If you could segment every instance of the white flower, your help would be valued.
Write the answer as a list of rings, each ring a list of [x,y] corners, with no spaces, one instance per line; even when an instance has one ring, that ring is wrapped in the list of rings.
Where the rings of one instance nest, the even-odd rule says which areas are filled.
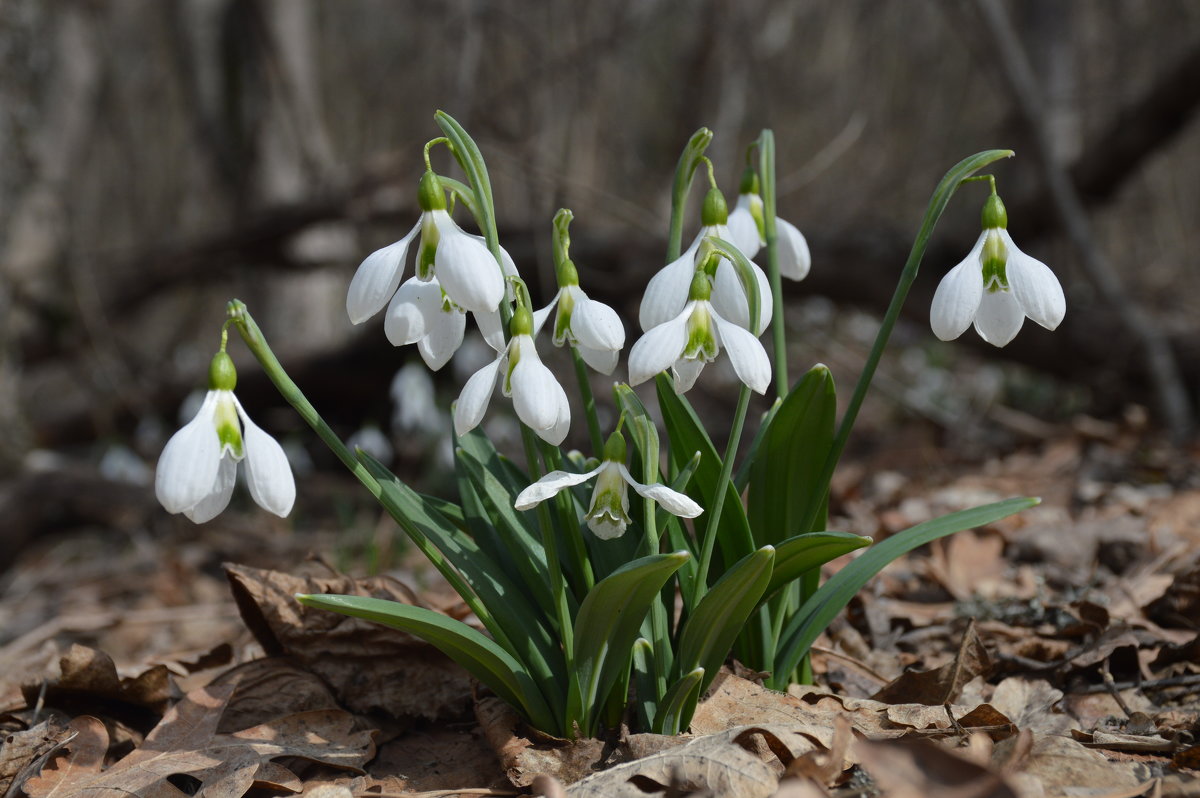
[[[640,496],[656,502],[666,510],[679,517],[694,518],[703,512],[702,508],[689,497],[658,483],[646,485],[635,481],[624,463],[624,440],[614,434],[606,448],[604,461],[593,470],[579,474],[562,471],[553,471],[526,488],[517,497],[514,505],[517,510],[527,510],[569,488],[595,477],[596,483],[585,519],[589,528],[599,538],[608,540],[622,535],[630,522],[628,514],[629,503],[627,490],[630,485]],[[613,437],[618,439],[617,458],[610,458],[610,449],[614,447]]]
[[[567,284],[562,287],[549,304],[533,314],[535,335],[542,328],[549,316],[551,309],[555,310],[553,341],[557,347],[568,343],[577,348],[584,361],[592,368],[604,374],[611,374],[615,367],[625,340],[624,328],[617,313],[608,305],[592,299],[576,284]]]
[[[514,317],[512,338],[496,359],[479,370],[467,380],[454,409],[455,433],[460,436],[474,428],[482,421],[498,379],[502,377],[502,392],[513,399],[514,408],[519,419],[545,441],[556,446],[565,439],[570,423],[570,408],[565,392],[548,368],[540,360],[532,336],[532,320],[527,310],[519,309]]]
[[[395,346],[399,346],[416,343],[421,356],[429,368],[436,371],[446,364],[463,343],[466,311],[452,301],[435,277],[425,281],[413,276],[399,287],[388,306],[384,328],[389,341]],[[497,349],[503,345],[503,333],[498,311],[473,313],[478,325],[488,343]]]
[[[629,383],[635,386],[668,368],[672,368],[676,393],[683,393],[691,388],[705,364],[713,361],[724,346],[739,380],[762,395],[771,382],[771,366],[763,346],[755,336],[741,327],[725,320],[708,300],[692,298],[676,317],[651,329],[634,344],[629,355]]]
[[[730,212],[727,225],[731,236],[730,241],[748,258],[753,258],[765,244],[762,232],[762,201],[758,194],[740,194],[734,210]],[[775,220],[780,275],[795,281],[803,280],[809,273],[811,266],[811,254],[805,237],[795,226],[777,216]]]
[[[702,243],[708,235],[736,245],[727,222],[728,216],[723,198],[718,189],[712,188],[706,197],[702,217],[703,226],[692,243],[682,255],[659,271],[648,283],[639,311],[639,324],[645,332],[677,316],[687,302],[693,277],[698,268],[703,266],[699,259],[715,256]],[[749,300],[734,265],[721,255],[713,283],[711,301],[722,317],[746,329],[750,329]],[[752,261],[751,267],[758,285],[759,303],[758,323],[752,332],[761,333],[770,322],[772,311],[772,294],[766,274]]]
[[[968,256],[945,275],[937,289],[931,307],[931,327],[938,338],[945,341],[957,338],[972,324],[984,340],[998,347],[1004,346],[1016,336],[1026,316],[1050,331],[1055,329],[1065,317],[1065,296],[1057,279],[1046,265],[1018,250],[1004,226],[986,226]]]
[[[251,421],[231,390],[216,389],[208,391],[197,415],[168,441],[158,462],[155,480],[156,497],[170,513],[182,513],[195,523],[203,523],[213,518],[227,506],[233,490],[238,462],[244,462],[249,490],[255,501],[266,510],[282,517],[288,515],[293,505],[296,493],[295,482],[287,458],[278,442]]]
[[[420,232],[416,269],[418,279],[427,281],[436,275],[442,287],[453,302],[463,309],[478,312],[494,312],[505,295],[505,275],[512,266],[511,258],[503,251],[501,269],[481,238],[464,232],[453,220],[446,209],[444,192],[432,172],[426,172],[422,179],[419,194],[422,215],[410,232],[400,240],[369,255],[360,265],[353,278],[347,294],[346,311],[354,325],[363,322],[387,305],[400,286],[409,247],[414,237]]]

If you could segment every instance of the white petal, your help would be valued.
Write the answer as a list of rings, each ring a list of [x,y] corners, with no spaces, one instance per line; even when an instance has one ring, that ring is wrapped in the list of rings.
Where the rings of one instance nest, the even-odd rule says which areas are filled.
[[[540,332],[551,315],[558,303],[562,294],[562,289],[560,289],[546,306],[532,312],[533,330],[532,334],[535,338]]]
[[[346,304],[347,312],[352,323],[359,324],[375,314],[386,305],[399,286],[409,245],[414,236],[419,232],[421,224],[419,220],[417,225],[402,239],[367,256],[357,269],[348,290]]]
[[[164,448],[157,465],[155,479],[155,489],[158,500],[168,512],[179,513],[195,505],[212,492],[221,459],[221,445],[216,429],[214,417],[218,395],[217,391],[209,391],[195,417],[173,435]]]
[[[759,339],[744,329],[725,320],[714,311],[713,318],[720,343],[727,353],[739,379],[753,390],[761,394],[769,387],[772,377],[770,361]]]
[[[984,340],[998,347],[1003,347],[1013,339],[1019,331],[1024,321],[1024,315],[1016,299],[1010,291],[998,290],[994,292],[985,291],[975,318],[975,329]]]
[[[615,539],[623,535],[626,530],[627,525],[623,519],[614,519],[606,513],[601,515],[594,516],[587,519],[587,525],[589,529],[598,539],[605,540]]]
[[[730,237],[728,240],[732,243],[748,258],[753,258],[758,252],[762,245],[759,230],[750,208],[751,195],[739,195],[735,208],[728,215],[727,226]]]
[[[511,375],[511,392],[515,411],[521,421],[538,433],[549,433],[559,426],[564,405],[569,407],[564,390],[550,371],[540,360],[530,336],[518,336],[513,340],[519,354]]]
[[[589,367],[598,372],[607,375],[613,372],[618,362],[620,352],[617,350],[595,349],[578,344],[576,348],[582,358]]]
[[[713,284],[711,303],[718,313],[730,322],[749,329],[749,305],[747,295],[735,266],[723,258],[717,269]],[[759,288],[759,324],[755,332],[760,334],[770,322],[773,310],[772,297],[769,280],[758,264],[751,262],[751,268]]]
[[[435,272],[443,288],[454,303],[467,310],[474,311],[495,311],[504,296],[505,283],[500,267],[487,248],[475,238],[463,232],[444,211],[441,216],[435,217],[440,237],[435,256]]]
[[[1045,264],[1024,253],[1015,246],[1006,230],[1002,230],[1000,234],[1008,249],[1006,275],[1011,289],[1023,313],[1040,325],[1051,330],[1056,329],[1065,316],[1065,296],[1059,281]]]
[[[811,256],[806,239],[799,229],[787,221],[777,217],[776,222],[778,257],[781,276],[796,281],[803,280],[809,273],[811,266]]]
[[[249,419],[239,402],[237,406],[243,425],[243,433],[247,482],[251,495],[260,507],[281,517],[286,517],[292,508],[296,494],[295,481],[286,455],[278,442]]]
[[[504,356],[503,355],[482,368],[469,378],[464,387],[454,408],[454,423],[456,434],[462,436],[479,425],[487,409]]]
[[[558,409],[558,417],[554,426],[548,430],[538,433],[543,440],[555,446],[560,445],[566,437],[570,428],[570,407],[564,391]]]
[[[562,471],[552,471],[520,492],[514,503],[515,510],[527,510],[556,495],[566,488],[583,483],[597,475],[604,464],[588,472],[579,474]]]
[[[673,386],[676,393],[681,395],[691,390],[707,362],[702,359],[685,359],[681,358],[674,363],[672,368]]]
[[[504,334],[500,312],[498,310],[477,312],[473,314],[477,325],[486,343],[499,353],[504,347]]]
[[[930,321],[933,332],[940,340],[949,341],[959,337],[971,324],[979,308],[984,291],[980,254],[988,231],[984,230],[967,257],[944,276],[935,293],[931,307]]]
[[[639,323],[644,332],[673,319],[688,301],[689,292],[695,269],[695,257],[700,237],[676,260],[669,264],[654,275],[647,285],[639,310]]]
[[[622,350],[625,340],[625,333],[623,325],[616,311],[606,304],[588,298],[585,293],[576,287],[572,292],[575,302],[571,317],[571,330],[580,345],[594,349]]]
[[[423,282],[414,276],[403,283],[396,292],[389,304],[384,323],[385,334],[394,347],[416,343],[428,334],[429,326],[429,314],[439,312],[441,305],[441,289],[436,279]]]
[[[443,367],[457,351],[463,340],[466,322],[465,313],[457,309],[445,310],[439,307],[431,318],[427,334],[418,343],[418,350],[426,364],[431,370],[436,371]]]
[[[671,367],[680,356],[687,343],[688,336],[686,326],[687,320],[691,313],[695,303],[689,302],[682,312],[670,320],[654,327],[644,334],[632,347],[628,358],[629,381],[630,385],[636,385]]]
[[[195,523],[204,523],[215,517],[227,507],[231,497],[236,479],[236,461],[230,456],[225,456],[220,459],[213,484],[209,488],[209,493],[196,503],[182,511],[185,516]]]
[[[623,464],[618,464],[621,475],[625,480],[639,495],[652,500],[674,515],[685,518],[693,518],[699,516],[704,509],[688,496],[673,490],[659,483],[655,483],[647,485],[637,482]]]

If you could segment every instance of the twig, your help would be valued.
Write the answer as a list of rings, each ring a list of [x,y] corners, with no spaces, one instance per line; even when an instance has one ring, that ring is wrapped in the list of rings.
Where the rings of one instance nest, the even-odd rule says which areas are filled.
[[[1052,141],[1042,113],[1044,106],[1035,76],[1025,51],[1003,7],[998,0],[976,0],[996,47],[1004,73],[1022,116],[1033,134],[1046,182],[1053,202],[1073,243],[1079,252],[1083,269],[1130,334],[1142,345],[1166,426],[1178,443],[1186,440],[1192,432],[1193,421],[1187,393],[1177,364],[1167,338],[1150,318],[1129,296],[1118,274],[1096,243],[1092,228],[1082,202],[1064,167],[1055,156]]]

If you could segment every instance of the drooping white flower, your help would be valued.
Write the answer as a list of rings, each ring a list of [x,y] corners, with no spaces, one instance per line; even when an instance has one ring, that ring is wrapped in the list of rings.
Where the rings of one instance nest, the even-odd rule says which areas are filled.
[[[570,408],[565,392],[548,368],[541,361],[534,344],[532,315],[524,308],[517,308],[511,323],[511,338],[496,359],[479,370],[467,380],[454,409],[455,434],[463,435],[481,423],[498,379],[501,383],[504,395],[512,397],[515,411],[519,419],[545,441],[556,446],[565,439],[570,423]]]
[[[1064,293],[1058,280],[1045,264],[1027,255],[1017,248],[1006,230],[1007,216],[1003,204],[994,193],[985,205],[983,213],[983,230],[968,256],[945,275],[938,287],[931,306],[931,327],[938,338],[946,341],[958,338],[972,323],[983,340],[1002,348],[1016,336],[1026,317],[1052,331],[1062,322],[1066,310]]]
[[[546,307],[534,312],[533,317],[535,335],[543,327],[551,311],[555,309],[553,341],[556,346],[567,344],[576,347],[584,361],[592,368],[604,374],[611,374],[615,367],[625,340],[625,332],[618,314],[606,304],[590,299],[578,284],[578,273],[569,259],[560,270],[560,290]]]
[[[212,519],[228,505],[235,481],[237,462],[244,462],[250,494],[261,507],[281,517],[288,515],[293,505],[296,493],[295,483],[287,457],[278,442],[251,421],[233,392],[237,377],[227,353],[221,352],[214,358],[210,373],[210,387],[197,414],[167,442],[156,468],[155,489],[158,500],[170,513],[181,513],[197,524]]]
[[[753,258],[765,244],[763,202],[758,193],[758,182],[753,170],[749,170],[750,180],[743,178],[742,191],[734,208],[729,214],[727,225],[731,236],[731,241],[748,258]],[[796,281],[803,280],[809,273],[811,266],[811,256],[806,238],[793,224],[776,216],[775,221],[780,276]]]
[[[648,283],[639,311],[639,324],[645,332],[677,316],[687,302],[693,275],[701,264],[699,258],[718,257],[701,244],[709,235],[737,245],[727,224],[728,214],[724,199],[718,189],[712,188],[706,197],[702,213],[702,227],[696,238],[680,257],[656,273]],[[736,269],[724,256],[720,256],[720,262],[716,269],[712,290],[712,304],[724,318],[746,329],[750,329],[749,301]],[[760,267],[751,262],[751,267],[758,285],[759,303],[758,323],[752,332],[761,333],[770,322],[772,313],[772,296],[769,281]]]
[[[694,518],[702,513],[703,509],[689,497],[658,483],[642,484],[633,479],[625,464],[626,449],[623,437],[615,432],[605,445],[604,458],[599,466],[585,473],[572,473],[564,471],[553,471],[526,488],[517,496],[514,505],[517,510],[527,510],[569,488],[596,477],[596,483],[585,519],[590,530],[599,538],[606,540],[621,536],[630,522],[628,489],[631,485],[640,496],[656,502],[670,513],[682,518]]]
[[[401,285],[390,302],[385,317],[385,333],[394,347],[416,343],[421,357],[430,369],[436,371],[446,364],[462,344],[466,323],[466,311],[453,302],[435,277],[425,281],[415,276]],[[503,333],[498,311],[474,313],[476,321],[486,340],[495,348],[503,346]]]
[[[739,380],[758,393],[764,393],[771,382],[771,366],[764,348],[756,336],[743,328],[724,319],[708,299],[710,292],[716,294],[704,272],[696,272],[689,295],[690,299],[678,315],[646,332],[632,347],[628,363],[630,385],[636,385],[667,369],[672,369],[676,393],[683,393],[690,389],[706,364],[715,360],[722,348],[727,352]]]
[[[353,324],[359,324],[372,316],[388,304],[400,285],[410,244],[420,232],[415,274],[420,280],[428,281],[436,275],[444,291],[456,305],[466,310],[478,312],[494,312],[505,295],[505,273],[511,265],[511,259],[502,251],[502,268],[497,268],[497,262],[481,239],[462,230],[447,212],[444,191],[433,172],[427,171],[422,178],[418,194],[422,214],[416,225],[402,239],[369,255],[360,265],[351,282],[346,301],[347,312]]]

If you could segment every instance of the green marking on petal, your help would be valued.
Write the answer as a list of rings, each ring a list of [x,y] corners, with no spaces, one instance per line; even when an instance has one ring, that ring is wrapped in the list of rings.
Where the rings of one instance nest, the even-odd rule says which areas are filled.
[[[219,397],[214,414],[214,422],[223,452],[227,446],[236,460],[240,460],[244,455],[244,450],[239,418],[231,395]]]
[[[697,305],[687,320],[688,339],[683,354],[684,358],[702,360],[709,363],[716,358],[719,350],[715,339],[711,314],[706,303]]]
[[[1007,248],[997,229],[993,228],[988,230],[981,256],[983,281],[986,288],[989,292],[993,293],[999,290],[1008,290],[1008,284],[1006,272]]]
[[[434,266],[437,247],[440,239],[440,234],[431,216],[427,214],[423,217],[419,249],[416,266],[417,274],[421,280],[429,281],[434,273]]]

